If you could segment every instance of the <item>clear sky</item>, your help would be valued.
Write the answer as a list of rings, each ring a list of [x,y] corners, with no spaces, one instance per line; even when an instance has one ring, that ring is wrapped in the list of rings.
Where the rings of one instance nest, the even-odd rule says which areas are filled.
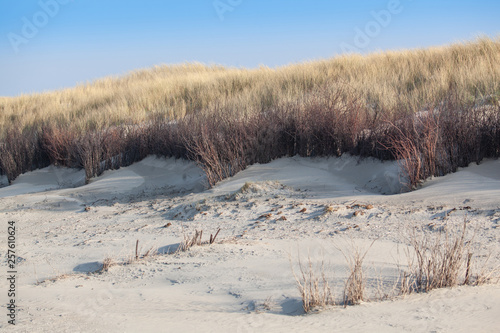
[[[136,69],[149,67],[158,64],[170,64],[195,61],[210,64],[251,67],[262,65],[273,67],[291,63],[330,57],[348,51],[365,53],[378,50],[410,48],[447,44],[457,41],[472,39],[479,35],[496,36],[500,34],[500,0],[477,0],[473,1],[451,0],[438,1],[426,0],[361,0],[357,1],[311,0],[21,0],[0,0],[0,96],[9,96],[68,87],[109,75],[120,75]]]

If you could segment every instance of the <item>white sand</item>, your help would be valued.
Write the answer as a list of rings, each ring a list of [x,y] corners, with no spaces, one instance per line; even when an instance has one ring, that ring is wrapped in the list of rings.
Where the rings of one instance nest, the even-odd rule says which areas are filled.
[[[500,265],[500,161],[487,161],[429,181],[419,190],[404,194],[382,195],[401,192],[397,164],[346,157],[329,159],[284,158],[265,165],[255,165],[208,191],[203,190],[203,172],[192,163],[151,157],[129,167],[111,171],[83,186],[83,172],[52,167],[22,175],[12,185],[0,188],[1,246],[6,249],[6,221],[17,221],[18,280],[17,285],[19,310],[16,327],[8,327],[6,320],[6,279],[0,283],[2,310],[0,328],[15,332],[393,332],[497,332],[500,325],[500,286],[460,287],[378,301],[384,293],[391,293],[400,267],[405,268],[405,235],[416,226],[425,226],[426,230],[437,232],[445,226],[460,225],[466,217],[476,234],[474,240],[475,256],[491,255],[487,268]],[[304,261],[308,254],[315,264],[323,261],[337,300],[341,300],[348,265],[343,254],[352,252],[352,246],[368,252],[365,262],[368,301],[358,306],[336,307],[305,315],[290,265],[290,257],[295,270],[299,253]],[[219,229],[216,245],[195,247],[186,252],[171,254],[185,235],[201,229],[205,241]],[[161,254],[124,265],[117,265],[102,273],[94,273],[106,257],[120,263],[134,258],[136,239],[142,254],[152,247]],[[337,210],[325,215],[325,205],[333,205]],[[367,210],[352,204],[371,204],[375,208]],[[246,182],[253,182],[246,192],[239,191]],[[365,215],[352,216],[357,209]],[[258,217],[271,213],[270,219]]]

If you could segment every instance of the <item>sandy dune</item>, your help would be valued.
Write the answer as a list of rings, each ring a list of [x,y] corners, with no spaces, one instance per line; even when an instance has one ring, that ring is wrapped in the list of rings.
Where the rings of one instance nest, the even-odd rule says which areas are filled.
[[[181,332],[187,331],[228,332],[496,332],[500,326],[500,286],[460,287],[401,297],[392,297],[399,269],[406,266],[407,235],[416,225],[432,232],[461,225],[466,218],[475,234],[473,249],[479,259],[490,256],[487,267],[492,268],[500,265],[500,161],[490,160],[426,182],[422,189],[402,194],[397,164],[346,156],[331,159],[282,158],[265,165],[254,165],[210,190],[204,190],[204,177],[200,169],[190,162],[150,157],[129,167],[107,172],[84,186],[83,172],[52,167],[22,175],[11,185],[0,189],[0,212],[3,221],[15,221],[17,226],[18,282],[18,324],[10,328],[3,319],[0,328],[15,332]],[[348,266],[344,255],[355,248],[366,251],[367,301],[357,306],[337,306],[310,314],[304,314],[291,267],[297,270],[298,257],[310,257],[315,265],[323,260],[336,298],[340,303]],[[193,247],[189,251],[173,253],[185,235],[192,235],[195,230],[203,230],[203,241],[220,229],[216,244]],[[142,255],[152,248],[159,254],[134,261],[136,240]],[[98,273],[106,258],[118,264]],[[2,293],[2,310],[5,314],[6,294]],[[0,236],[5,249],[6,226]],[[326,206],[335,207],[331,213],[324,212]]]

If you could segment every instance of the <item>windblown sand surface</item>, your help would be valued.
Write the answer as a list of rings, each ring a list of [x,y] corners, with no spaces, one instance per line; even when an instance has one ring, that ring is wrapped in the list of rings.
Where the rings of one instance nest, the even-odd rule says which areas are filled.
[[[438,290],[396,298],[394,288],[399,273],[407,264],[408,235],[416,226],[435,233],[462,225],[466,218],[474,234],[474,255],[481,263],[488,255],[487,270],[500,265],[500,161],[490,160],[426,182],[420,190],[401,194],[398,164],[345,156],[328,159],[284,158],[265,165],[255,165],[209,190],[204,190],[203,172],[191,162],[150,157],[129,167],[106,173],[85,186],[83,172],[52,167],[22,175],[10,186],[0,188],[1,244],[6,249],[6,221],[15,221],[17,226],[18,284],[18,324],[11,328],[3,318],[0,328],[15,332],[394,332],[497,332],[500,325],[500,288],[499,284]],[[341,303],[348,266],[345,256],[356,248],[366,251],[367,301],[357,306],[336,306],[311,314],[304,314],[291,266],[297,271],[299,255],[304,263],[309,255],[314,264],[323,262],[337,301]],[[185,252],[176,252],[183,237],[202,229],[205,242],[221,228],[213,245],[196,246]],[[140,257],[152,248],[159,253],[135,260],[136,240]],[[105,261],[117,263],[105,271],[101,270]],[[2,310],[5,314],[6,293],[2,291]]]

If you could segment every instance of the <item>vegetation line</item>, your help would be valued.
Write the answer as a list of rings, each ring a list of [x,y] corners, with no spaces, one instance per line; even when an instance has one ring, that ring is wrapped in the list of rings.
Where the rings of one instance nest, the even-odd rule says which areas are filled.
[[[52,164],[85,169],[87,179],[100,175],[104,170],[129,165],[151,154],[195,160],[205,171],[210,186],[254,163],[264,163],[281,156],[336,156],[347,153],[384,159],[401,158],[409,188],[414,188],[426,177],[445,174],[487,157],[499,157],[500,150],[500,39],[481,38],[474,41],[438,48],[372,54],[367,56],[353,55],[272,69],[264,68],[250,70],[188,64],[179,66],[163,66],[136,72],[122,78],[108,78],[70,89],[41,94],[0,99],[0,171],[11,181],[22,173]]]

